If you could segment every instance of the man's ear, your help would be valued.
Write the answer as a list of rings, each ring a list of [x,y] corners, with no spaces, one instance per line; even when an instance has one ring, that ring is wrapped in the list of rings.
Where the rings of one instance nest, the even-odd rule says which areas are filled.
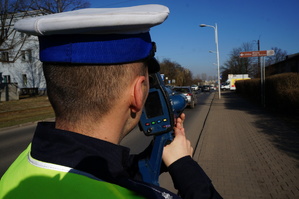
[[[134,83],[132,99],[131,100],[131,104],[130,109],[131,107],[132,112],[136,113],[140,111],[143,107],[145,100],[146,96],[147,96],[145,92],[147,91],[146,86],[147,85],[146,81],[146,77],[144,76],[138,76],[135,81]]]

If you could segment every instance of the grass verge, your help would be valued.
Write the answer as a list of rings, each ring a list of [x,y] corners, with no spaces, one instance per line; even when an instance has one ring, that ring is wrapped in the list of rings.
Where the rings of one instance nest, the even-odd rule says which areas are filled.
[[[54,112],[47,97],[48,96],[37,96],[39,97],[34,97],[22,99],[15,101],[1,102],[0,105],[0,128],[8,127],[41,120],[54,117]]]

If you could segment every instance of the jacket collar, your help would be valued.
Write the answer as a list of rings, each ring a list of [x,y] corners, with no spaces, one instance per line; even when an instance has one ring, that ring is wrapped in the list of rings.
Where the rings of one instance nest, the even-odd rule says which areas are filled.
[[[89,173],[105,181],[114,182],[122,178],[134,178],[139,175],[138,168],[131,165],[134,164],[134,158],[129,155],[130,149],[125,147],[101,140],[65,130],[55,129],[55,123],[47,122],[40,122],[37,127],[32,143],[32,149],[31,154],[33,158],[46,162],[52,163],[69,167]]]

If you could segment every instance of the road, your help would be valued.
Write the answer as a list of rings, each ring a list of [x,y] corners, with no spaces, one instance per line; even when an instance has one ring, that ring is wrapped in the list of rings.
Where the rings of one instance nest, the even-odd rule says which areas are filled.
[[[28,125],[20,127],[14,128],[10,128],[3,130],[0,129],[0,176],[2,176],[9,166],[18,156],[28,145],[30,142],[32,138],[36,124],[30,124],[32,125]]]
[[[9,166],[18,155],[27,147],[31,140],[36,126],[36,123],[32,124],[19,127],[4,129],[0,130],[0,176],[2,176]],[[200,92],[197,96],[198,98],[198,102],[197,106],[193,109],[186,108],[184,112],[186,115],[186,120],[184,125],[188,139],[190,139],[192,143],[192,146],[196,149],[203,126],[211,104],[214,94],[209,92],[205,93]],[[121,145],[126,146],[130,148],[132,154],[138,153],[142,151],[147,147],[149,143],[152,139],[152,137],[147,137],[141,132],[140,132],[138,126],[122,141]],[[160,178],[160,185],[166,188],[175,192],[170,178],[168,174],[163,174]]]

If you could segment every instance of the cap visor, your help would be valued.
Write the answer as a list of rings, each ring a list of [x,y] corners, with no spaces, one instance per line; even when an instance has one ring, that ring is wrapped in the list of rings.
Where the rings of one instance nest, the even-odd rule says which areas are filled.
[[[153,57],[153,59],[152,57],[149,61],[148,70],[150,74],[152,73],[156,73],[160,71],[160,65],[157,60]]]

